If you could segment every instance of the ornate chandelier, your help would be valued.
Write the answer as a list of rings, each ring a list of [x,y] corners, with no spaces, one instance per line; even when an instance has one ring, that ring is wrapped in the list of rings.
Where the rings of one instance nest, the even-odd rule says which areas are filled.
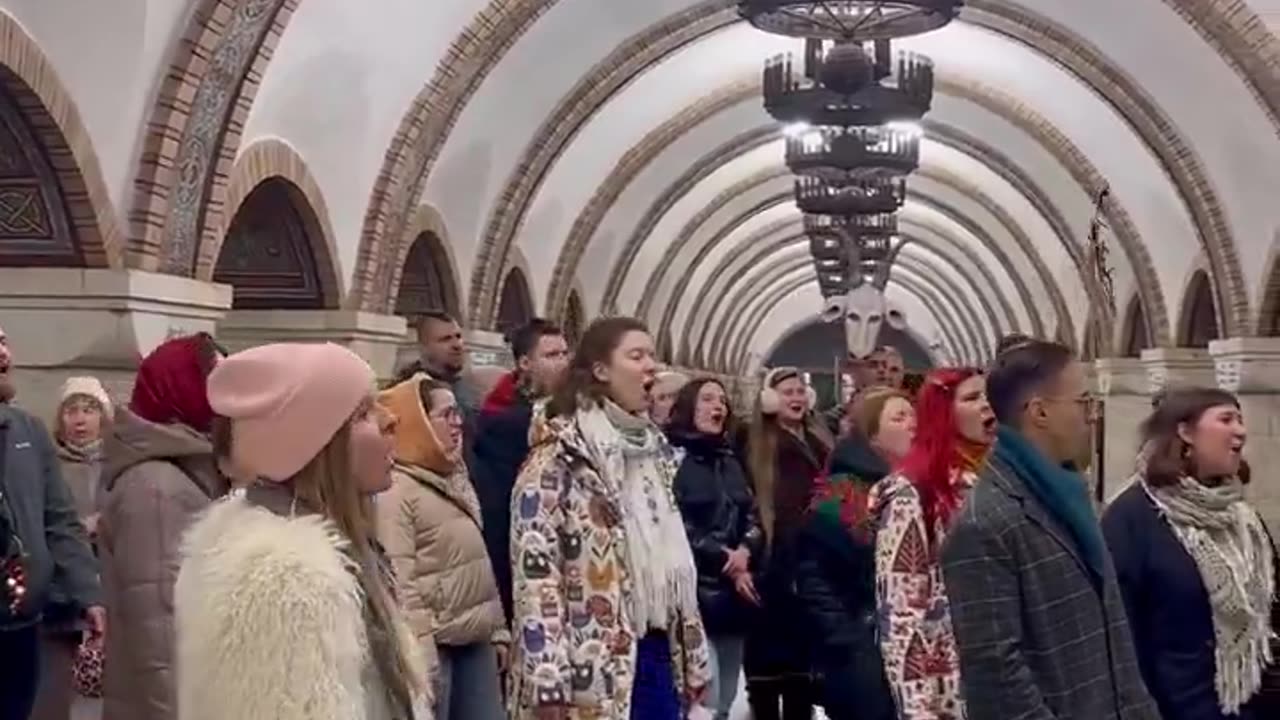
[[[817,178],[801,177],[795,181],[796,203],[802,212],[810,214],[845,215],[891,213],[900,208],[905,198],[905,181],[901,178],[872,178],[844,184],[833,184]]]
[[[765,32],[793,37],[839,39],[852,38],[883,39],[915,35],[943,27],[958,15],[964,0],[738,0],[739,14],[754,26]]]
[[[821,127],[798,133],[786,140],[786,164],[796,174],[820,178],[834,184],[847,184],[867,179],[901,177],[914,171],[919,165],[919,135],[911,130],[887,125],[866,127]]]
[[[766,110],[778,121],[790,123],[802,122],[822,126],[861,126],[880,125],[897,121],[919,121],[931,107],[934,80],[932,63],[925,57],[909,53],[891,53],[887,40],[874,43],[874,55],[869,55],[865,46],[857,42],[838,42],[824,52],[821,40],[807,42],[803,73],[790,55],[779,56],[767,61],[763,75],[763,90]]]

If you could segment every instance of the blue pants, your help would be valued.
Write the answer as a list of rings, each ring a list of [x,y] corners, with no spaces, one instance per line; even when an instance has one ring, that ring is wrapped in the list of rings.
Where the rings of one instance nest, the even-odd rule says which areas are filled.
[[[728,720],[737,694],[744,656],[745,637],[740,635],[714,635],[709,638],[709,646],[713,676],[708,703],[714,711],[716,720]]]
[[[496,653],[492,645],[486,642],[463,646],[438,645],[439,671],[435,712],[436,720],[502,720],[507,717],[503,707]]]
[[[671,659],[670,645],[667,635],[661,632],[651,632],[638,643],[635,679],[632,696],[631,720],[680,720],[681,704],[677,694]]]

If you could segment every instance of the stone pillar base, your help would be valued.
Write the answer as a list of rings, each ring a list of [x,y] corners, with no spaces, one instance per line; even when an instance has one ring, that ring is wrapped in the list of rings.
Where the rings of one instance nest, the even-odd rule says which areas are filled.
[[[233,310],[219,324],[219,340],[233,351],[275,342],[331,342],[349,348],[367,361],[381,379],[389,378],[395,372],[397,353],[404,341],[406,331],[404,318],[349,310]]]
[[[0,268],[0,324],[6,331],[14,355],[18,396],[15,403],[48,420],[53,418],[60,384],[70,375],[92,375],[101,379],[114,399],[122,401],[130,396],[138,361],[167,338],[202,331],[215,333],[217,322],[231,305],[231,287],[174,276],[134,270],[63,268]]]

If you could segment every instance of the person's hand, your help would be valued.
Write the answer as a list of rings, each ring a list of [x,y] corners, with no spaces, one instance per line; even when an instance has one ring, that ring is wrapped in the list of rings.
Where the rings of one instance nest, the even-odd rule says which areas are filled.
[[[88,624],[88,642],[95,644],[100,644],[104,641],[107,628],[106,610],[103,606],[95,605],[84,610],[84,618]]]
[[[750,551],[743,547],[741,547],[731,550],[726,549],[726,562],[721,573],[730,577],[734,577],[748,570],[750,558]]]
[[[739,595],[754,605],[761,606],[762,602],[754,585],[753,577],[747,572],[743,572],[734,577],[734,586]]]
[[[495,652],[499,673],[504,674],[509,671],[510,653],[510,648],[508,644],[504,643],[494,643],[493,645]]]

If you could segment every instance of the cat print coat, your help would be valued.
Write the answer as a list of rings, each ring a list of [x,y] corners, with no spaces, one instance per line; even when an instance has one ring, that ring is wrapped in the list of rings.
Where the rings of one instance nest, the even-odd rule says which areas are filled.
[[[638,638],[630,616],[631,599],[618,487],[611,487],[592,463],[574,417],[545,420],[537,411],[530,433],[533,448],[519,475],[512,494],[511,547],[514,601],[511,714],[515,720],[532,720],[547,706],[567,706],[569,720],[629,720]],[[671,616],[668,630],[675,681],[686,708],[701,700],[710,681],[708,646],[700,617]],[[673,449],[668,459],[673,477],[679,460]]]

